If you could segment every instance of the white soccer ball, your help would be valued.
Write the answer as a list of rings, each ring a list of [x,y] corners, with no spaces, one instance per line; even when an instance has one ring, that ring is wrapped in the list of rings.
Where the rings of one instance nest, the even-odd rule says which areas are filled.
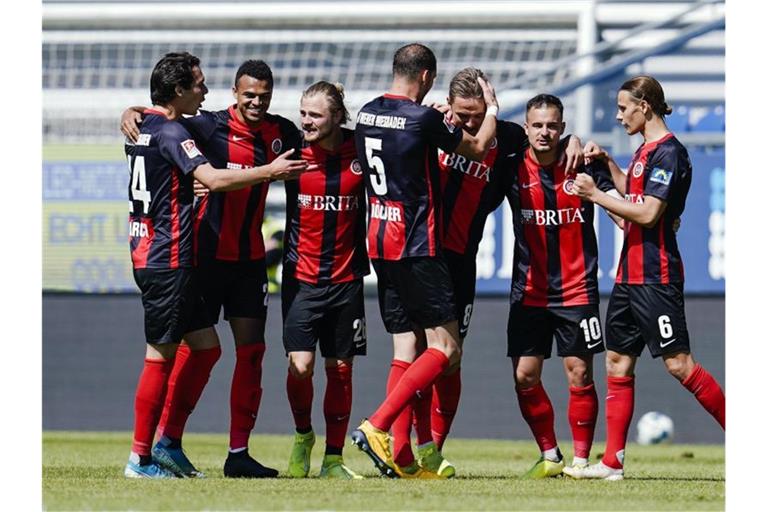
[[[637,425],[637,442],[642,445],[646,445],[664,443],[670,443],[674,435],[674,425],[672,419],[668,416],[662,413],[653,411],[645,414],[641,417]]]

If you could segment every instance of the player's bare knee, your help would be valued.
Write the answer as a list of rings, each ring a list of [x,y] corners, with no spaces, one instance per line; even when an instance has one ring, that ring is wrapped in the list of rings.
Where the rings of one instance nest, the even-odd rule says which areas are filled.
[[[633,375],[635,359],[631,356],[614,352],[609,350],[606,354],[606,360],[605,358],[607,376],[612,377],[627,377]]]
[[[290,352],[289,355],[289,371],[296,379],[302,379],[311,378],[313,374],[314,364],[314,357],[308,357],[303,353]]]
[[[668,356],[664,356],[664,363],[669,373],[678,380],[682,382],[688,377],[693,370],[695,363],[689,353],[679,353]]]

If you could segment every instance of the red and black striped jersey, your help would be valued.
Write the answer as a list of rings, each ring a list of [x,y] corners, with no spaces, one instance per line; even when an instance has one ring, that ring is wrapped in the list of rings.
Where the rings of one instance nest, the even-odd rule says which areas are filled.
[[[370,273],[366,251],[365,188],[362,168],[357,158],[353,130],[342,129],[343,142],[336,152],[326,151],[317,144],[305,145],[301,152],[302,158],[319,169],[303,173],[298,180],[285,181],[286,195],[286,227],[284,249],[284,272],[296,279],[314,284],[335,284],[360,278]]]
[[[656,224],[650,228],[645,228],[638,224],[625,221],[623,246],[617,271],[616,282],[626,284],[657,284],[680,283],[684,281],[683,265],[672,223],[682,215],[692,178],[692,167],[686,148],[670,133],[656,141],[644,144],[635,152],[627,173],[625,200],[641,204],[646,196],[653,196],[665,202],[666,207]]]
[[[482,237],[487,217],[500,205],[506,194],[505,186],[509,183],[510,161],[518,154],[522,154],[526,143],[525,130],[518,124],[505,121],[497,121],[497,134],[485,159],[480,163],[454,153],[438,152],[441,171],[442,208],[443,216],[442,243],[443,249],[475,258]]]
[[[192,242],[193,238],[193,171],[207,161],[198,149],[190,133],[178,122],[170,120],[162,113],[148,108],[140,128],[140,134],[137,143],[126,142],[125,151],[130,169],[129,194],[129,239],[133,269],[173,269],[193,266]]]
[[[240,190],[209,193],[195,204],[195,238],[197,262],[214,260],[233,261],[250,261],[263,259],[265,255],[263,238],[261,230],[268,187],[268,183],[264,182]],[[297,154],[301,146],[301,134],[291,121],[277,115],[267,114],[258,127],[252,128],[238,119],[234,105],[225,110],[213,112],[202,110],[197,116],[186,118],[182,121],[198,143],[199,148],[216,168],[239,169],[266,165],[288,149],[295,147]]]
[[[594,204],[577,196],[573,190],[575,174],[566,174],[564,161],[543,168],[532,158],[532,150],[528,149],[515,161],[508,196],[513,213],[515,240],[511,301],[539,307],[573,306],[598,303],[599,299],[597,277],[598,251],[594,225]],[[600,189],[606,191],[614,188],[608,168],[601,162],[595,162],[578,170],[590,174]]]
[[[365,173],[369,200],[368,253],[371,258],[394,260],[409,257],[434,256],[441,254],[440,241],[441,208],[440,175],[437,153],[438,147],[451,154],[462,140],[462,130],[454,128],[438,110],[415,103],[408,97],[386,94],[365,104],[358,114],[355,135],[358,157]]]

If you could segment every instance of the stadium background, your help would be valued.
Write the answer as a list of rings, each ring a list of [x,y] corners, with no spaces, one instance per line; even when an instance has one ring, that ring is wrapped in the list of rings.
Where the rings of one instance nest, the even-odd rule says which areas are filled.
[[[166,51],[186,49],[201,57],[210,91],[204,107],[222,109],[231,102],[230,86],[237,66],[246,58],[264,58],[275,73],[275,95],[270,111],[296,121],[301,89],[319,79],[344,82],[353,116],[363,103],[389,87],[391,54],[402,44],[420,40],[436,50],[439,77],[427,100],[442,101],[451,75],[468,64],[482,68],[495,83],[504,118],[522,123],[522,105],[535,92],[552,92],[564,98],[568,131],[606,146],[625,164],[640,140],[628,138],[613,120],[616,89],[626,77],[642,72],[660,79],[675,111],[667,123],[691,152],[695,173],[679,238],[686,265],[687,312],[696,356],[724,383],[724,176],[724,2],[663,1],[371,2],[330,1],[322,2],[65,2],[43,1],[43,429],[130,430],[132,395],[141,360],[141,308],[131,276],[126,240],[125,197],[128,176],[117,124],[123,107],[148,102],[148,76],[154,62]],[[528,438],[513,397],[509,363],[504,357],[504,333],[513,241],[507,205],[488,220],[478,262],[478,301],[468,341],[465,394],[453,432],[462,437]],[[657,363],[640,362],[637,413],[658,409],[674,417],[679,441],[722,442],[722,432]],[[289,433],[291,422],[283,385],[285,367],[279,333],[279,296],[271,297],[264,401],[256,429],[261,432]],[[358,360],[353,417],[361,416],[380,400],[391,350],[373,297],[367,302],[369,356]],[[226,432],[228,378],[233,360],[231,338],[225,325],[220,330],[225,353],[189,426],[192,430]],[[609,293],[622,236],[602,213],[598,217],[601,292]],[[554,359],[545,370],[545,380],[558,412],[558,433],[566,439],[564,376]],[[285,198],[280,186],[273,186],[268,197],[270,214],[279,219]],[[604,375],[599,357],[595,376],[600,387]],[[504,395],[502,405],[480,397]]]

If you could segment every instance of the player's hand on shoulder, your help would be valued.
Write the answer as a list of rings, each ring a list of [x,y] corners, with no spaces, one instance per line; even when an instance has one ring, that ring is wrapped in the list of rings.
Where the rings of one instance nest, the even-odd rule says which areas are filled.
[[[121,132],[133,142],[137,142],[140,133],[139,126],[142,121],[142,115],[138,112],[129,108],[124,111],[121,116],[120,128]]]
[[[494,106],[498,108],[498,103],[495,92],[494,88],[490,82],[480,77],[479,76],[477,80],[483,92],[483,96],[487,107]]]
[[[593,141],[588,141],[583,150],[584,162],[588,164],[596,160],[605,160],[608,156],[606,151],[601,148],[598,144]]]
[[[591,197],[594,193],[596,189],[594,180],[591,176],[585,173],[578,173],[575,178],[574,183],[574,190],[578,196],[587,199],[591,199]]]
[[[194,179],[193,184],[193,189],[195,197],[203,197],[209,194],[210,190],[202,183],[196,179]]]
[[[581,166],[586,163],[581,142],[581,141],[576,135],[571,135],[568,140],[568,144],[561,156],[560,165],[565,159],[565,172],[568,174],[573,173]]]
[[[288,180],[297,179],[303,173],[308,171],[317,169],[316,165],[310,166],[306,160],[294,160],[289,158],[296,150],[291,148],[278,156],[271,164],[270,180]]]

